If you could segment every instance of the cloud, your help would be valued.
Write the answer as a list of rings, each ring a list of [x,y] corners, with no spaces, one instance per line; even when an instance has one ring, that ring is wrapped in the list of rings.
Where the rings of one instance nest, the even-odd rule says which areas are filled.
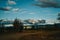
[[[9,11],[9,9],[4,8],[0,8],[0,10],[7,11]]]
[[[17,3],[14,1],[8,0],[8,4],[11,5],[15,5]]]
[[[23,11],[20,13],[27,13],[29,11]]]
[[[4,13],[10,13],[10,11],[4,11]]]
[[[31,14],[36,14],[34,12],[30,12],[32,13],[28,13]]]
[[[60,1],[58,0],[36,0],[39,2],[35,4],[36,6],[43,7],[49,7],[60,8]]]
[[[6,11],[10,11],[11,7],[7,6],[8,7],[0,7],[0,10]]]
[[[13,8],[12,11],[17,12],[21,9],[18,8]]]
[[[10,9],[13,7],[8,6],[4,8]]]
[[[25,9],[15,8],[14,8],[12,10],[13,13],[20,13],[21,14],[29,12]]]
[[[57,16],[57,14],[46,14],[49,16]]]
[[[8,0],[7,5],[7,7],[0,7],[0,10],[6,11],[10,11],[10,9],[13,8],[8,5],[15,5],[17,3],[15,1],[9,0]],[[19,9],[14,9],[16,11]]]
[[[48,19],[50,20],[46,20],[46,23],[49,24],[54,24],[56,20]]]

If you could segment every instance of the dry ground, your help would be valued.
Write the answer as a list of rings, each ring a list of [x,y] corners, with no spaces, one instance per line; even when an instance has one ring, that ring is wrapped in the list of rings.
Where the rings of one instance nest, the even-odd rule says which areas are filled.
[[[60,30],[48,31],[41,30],[43,31],[39,30],[25,30],[22,32],[11,33],[0,35],[0,40],[60,40]]]

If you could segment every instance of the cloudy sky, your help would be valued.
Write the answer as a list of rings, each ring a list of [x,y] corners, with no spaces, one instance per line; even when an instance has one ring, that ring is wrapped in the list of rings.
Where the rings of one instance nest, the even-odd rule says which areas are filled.
[[[50,20],[48,19],[53,20],[57,18],[57,14],[60,13],[60,0],[0,0],[0,19],[15,19],[16,17],[20,19],[41,19]]]

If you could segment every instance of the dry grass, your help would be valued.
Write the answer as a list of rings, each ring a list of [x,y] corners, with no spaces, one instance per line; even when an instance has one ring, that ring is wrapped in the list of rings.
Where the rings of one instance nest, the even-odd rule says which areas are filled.
[[[0,36],[0,40],[60,40],[60,31],[59,30],[51,31],[46,31],[42,30],[44,31],[38,30],[39,31],[35,30],[26,30],[26,31],[14,33],[6,34]]]

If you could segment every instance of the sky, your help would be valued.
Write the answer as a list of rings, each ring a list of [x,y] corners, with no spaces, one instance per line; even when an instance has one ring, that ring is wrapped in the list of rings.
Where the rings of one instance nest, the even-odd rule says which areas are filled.
[[[17,18],[26,20],[27,19],[42,19],[49,20],[53,20],[57,19],[58,15],[57,17],[58,13],[60,13],[60,0],[0,0],[0,19],[13,19]]]

